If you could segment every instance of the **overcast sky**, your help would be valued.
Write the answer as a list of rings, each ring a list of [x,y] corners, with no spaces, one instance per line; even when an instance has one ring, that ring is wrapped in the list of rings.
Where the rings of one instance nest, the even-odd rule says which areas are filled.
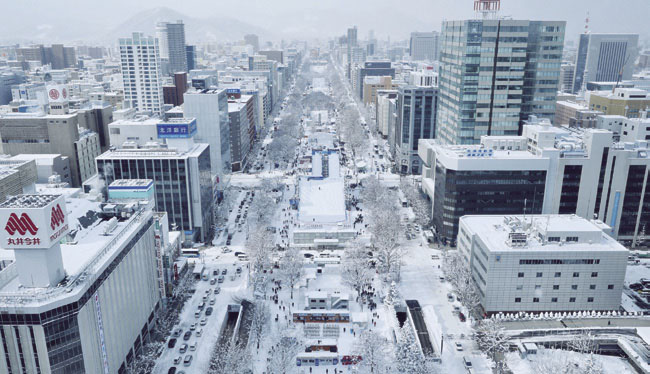
[[[412,31],[439,30],[442,19],[465,19],[473,16],[473,0],[467,0],[282,0],[107,0],[59,0],[55,1],[35,0],[10,1],[1,0],[0,6],[4,14],[5,27],[0,27],[1,36],[7,38],[8,26],[26,26],[37,28],[50,25],[56,28],[72,23],[83,25],[87,23],[89,28],[101,26],[107,29],[114,27],[140,11],[162,6],[170,8],[191,17],[203,18],[213,16],[232,18],[277,32],[281,37],[320,37],[325,38],[344,33],[347,26],[355,24],[359,26],[359,37],[364,39],[371,28],[375,31],[376,36],[383,39],[390,34],[393,40],[404,38]],[[502,0],[502,14],[515,18],[567,21],[567,39],[575,39],[584,27],[584,22],[588,9],[591,14],[590,28],[595,32],[634,32],[642,35],[642,39],[650,37],[650,27],[648,21],[650,13],[650,0]]]

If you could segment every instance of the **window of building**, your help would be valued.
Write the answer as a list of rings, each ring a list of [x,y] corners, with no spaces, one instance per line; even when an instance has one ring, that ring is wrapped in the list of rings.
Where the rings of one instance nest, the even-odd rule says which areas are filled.
[[[554,303],[556,303],[558,300],[558,298],[556,297],[554,297],[550,300]]]
[[[557,278],[561,277],[561,272],[555,272],[555,278]]]
[[[537,278],[541,278],[543,275],[543,273],[541,272],[537,272],[536,275]]]
[[[523,285],[517,285],[516,288],[516,290],[523,290]]]
[[[535,297],[534,299],[533,297],[533,302],[535,303],[539,302],[539,298]]]
[[[579,277],[579,272],[573,272],[573,277],[575,278]]]
[[[536,290],[541,289],[541,285],[535,285],[535,288]]]
[[[595,290],[596,289],[596,285],[594,284],[593,284],[589,286],[590,290]]]
[[[587,300],[587,302],[591,302],[590,303],[594,301],[594,298],[592,297],[588,297]]]
[[[576,236],[568,236],[570,237],[566,237],[566,242],[576,242],[578,241],[578,237]]]
[[[569,302],[573,303],[577,300],[576,299],[575,297],[571,297],[570,299],[569,297]]]
[[[578,289],[578,285],[572,285],[571,288],[573,290],[577,290]]]
[[[523,278],[524,277],[524,273],[523,272],[519,272],[518,274],[518,278]]]
[[[592,279],[593,278],[598,276],[598,272],[592,272],[591,275]]]
[[[559,285],[553,285],[553,290],[559,290]]]
[[[609,284],[611,285],[608,285],[608,289],[610,290],[614,289],[614,285],[613,284]]]
[[[516,297],[518,298],[515,298],[515,303],[520,303],[521,302],[521,298],[520,297]]]
[[[548,242],[558,242],[560,241],[560,237],[556,237],[554,236],[552,237],[548,237]]]

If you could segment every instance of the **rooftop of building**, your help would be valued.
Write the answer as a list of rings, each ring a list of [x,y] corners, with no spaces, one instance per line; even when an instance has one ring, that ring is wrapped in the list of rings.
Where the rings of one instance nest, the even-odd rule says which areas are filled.
[[[21,286],[19,281],[15,262],[0,271],[0,308],[6,307],[14,308],[18,305],[22,308],[37,308],[45,305],[49,308],[67,304],[77,299],[90,286],[117,255],[126,243],[133,237],[143,221],[142,217],[152,214],[150,210],[136,210],[132,216],[118,216],[115,226],[109,231],[110,217],[104,214],[101,207],[101,203],[81,198],[66,198],[66,206],[68,221],[71,231],[67,239],[62,242],[61,249],[63,265],[66,276],[62,282],[54,286],[39,288],[26,288]],[[14,251],[9,249],[0,249],[0,259],[14,261]]]
[[[163,144],[153,143],[145,147],[135,148],[118,148],[107,151],[96,158],[99,159],[112,159],[135,158],[166,158],[175,159],[187,157],[196,156],[203,152],[205,148],[209,147],[209,144],[199,143],[195,144],[187,150],[178,149],[176,148],[166,148]]]
[[[54,200],[58,198],[58,195],[48,195],[29,194],[25,195],[21,195],[8,197],[3,203],[0,203],[0,208],[41,208],[46,206]]]
[[[346,211],[344,193],[344,183],[342,178],[326,178],[322,179],[316,178],[302,177],[299,184],[300,196],[298,218],[301,223],[308,224],[334,224],[346,221],[347,216]]]
[[[153,185],[153,180],[149,179],[120,179],[114,181],[110,184],[108,188],[110,189],[114,188],[118,189],[123,188],[147,188]]]
[[[613,92],[609,90],[603,91],[591,91],[590,94],[592,96],[601,97],[610,99],[633,100],[646,100],[650,99],[650,96],[647,91],[642,89],[636,88],[616,88]]]
[[[478,236],[488,249],[494,252],[520,251],[529,251],[539,253],[547,252],[580,251],[629,251],[605,232],[610,230],[610,227],[599,221],[591,221],[576,215],[534,215],[524,216],[483,215],[479,216],[463,216],[460,222]]]

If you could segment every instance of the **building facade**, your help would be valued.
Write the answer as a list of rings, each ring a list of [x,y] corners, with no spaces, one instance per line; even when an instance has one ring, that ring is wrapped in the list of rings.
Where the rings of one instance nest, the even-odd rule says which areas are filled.
[[[120,38],[119,42],[122,78],[124,86],[124,99],[126,103],[139,112],[149,112],[159,116],[162,112],[162,108],[164,103],[161,76],[161,68],[159,44],[158,39],[150,36],[146,36],[142,33],[133,33],[132,38]]]
[[[396,166],[400,174],[417,174],[421,172],[420,159],[417,154],[419,139],[434,139],[436,132],[436,120],[439,92],[437,87],[401,86],[398,91],[397,102],[397,114],[395,134],[395,146],[392,151]]]
[[[479,292],[480,301],[484,312],[489,315],[494,313],[588,311],[618,311],[620,306],[629,251],[607,234],[608,227],[601,222],[591,221],[572,215],[499,216],[466,216],[461,218],[458,239],[458,249],[466,261]]]
[[[607,115],[618,115],[630,118],[640,118],[643,112],[650,108],[650,95],[648,91],[631,88],[615,88],[613,92],[611,91],[592,92],[589,96],[589,109],[602,112]]]
[[[434,61],[438,59],[439,49],[439,41],[440,35],[436,32],[411,32],[409,47],[411,60],[416,61]]]
[[[479,144],[482,135],[519,135],[524,121],[532,115],[553,120],[557,91],[560,87],[560,69],[564,40],[565,22],[498,19],[488,20],[447,21],[443,23],[441,39],[440,74],[440,106],[437,129],[437,138],[448,144]]]

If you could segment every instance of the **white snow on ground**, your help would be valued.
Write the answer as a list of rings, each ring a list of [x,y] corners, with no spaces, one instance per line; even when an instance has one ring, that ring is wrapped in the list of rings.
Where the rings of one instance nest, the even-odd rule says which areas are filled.
[[[521,358],[519,354],[515,352],[507,353],[506,358],[509,367],[514,374],[542,373],[538,370],[538,363],[544,360],[553,361],[559,361],[561,356],[566,356],[569,362],[584,362],[586,358],[586,354],[570,351],[562,351],[550,349],[540,349],[537,354],[529,355],[525,358]],[[619,357],[599,355],[594,355],[597,362],[601,364],[605,373],[628,374],[637,373],[629,364],[626,360]]]

